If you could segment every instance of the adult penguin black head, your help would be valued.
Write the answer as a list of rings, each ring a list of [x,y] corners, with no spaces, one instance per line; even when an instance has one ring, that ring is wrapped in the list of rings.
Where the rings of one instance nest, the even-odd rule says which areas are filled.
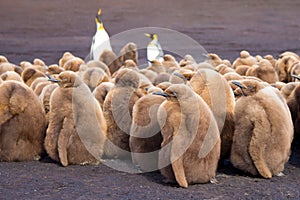
[[[99,9],[96,16],[95,21],[96,19],[96,23],[98,23],[102,24],[102,20],[103,22],[102,17],[102,9]]]
[[[153,33],[145,33],[145,36],[149,37],[151,40],[157,39],[157,34]]]
[[[99,9],[95,18],[96,25],[98,30],[100,30],[104,29],[102,15],[102,9]]]

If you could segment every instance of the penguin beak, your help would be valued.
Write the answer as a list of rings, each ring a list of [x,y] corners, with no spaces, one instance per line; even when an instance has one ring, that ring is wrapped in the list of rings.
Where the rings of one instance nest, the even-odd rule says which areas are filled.
[[[148,33],[144,33],[144,35],[150,38],[153,38],[150,36],[152,35]]]
[[[202,56],[206,57],[208,60],[210,57],[208,54],[204,53],[202,53]]]
[[[98,11],[97,15],[101,15],[102,14],[102,10],[101,7]]]
[[[246,89],[246,87],[244,85],[237,81],[233,81],[232,83],[237,86],[241,88],[242,89]]]
[[[102,21],[102,11],[103,10],[99,9],[95,19],[96,23],[100,23],[101,25]]]
[[[184,80],[186,80],[186,77],[183,75],[177,72],[174,72],[174,75],[179,77],[180,78]]]
[[[59,83],[60,81],[56,79],[55,79],[48,74],[47,73],[45,74],[48,78],[48,82],[49,81],[56,83]]]
[[[246,88],[244,85],[237,81],[233,81],[232,83],[240,88],[241,88],[241,89],[243,96],[247,96],[246,95],[243,89],[247,89]]]
[[[300,77],[296,75],[291,74],[292,77],[298,79],[296,80],[300,80]]]
[[[169,95],[163,92],[154,92],[151,94],[158,95],[165,97],[169,97]]]

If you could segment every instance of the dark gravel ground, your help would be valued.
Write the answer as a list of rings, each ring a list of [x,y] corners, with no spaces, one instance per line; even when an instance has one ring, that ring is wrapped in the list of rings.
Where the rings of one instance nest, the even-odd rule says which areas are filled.
[[[181,188],[176,185],[165,183],[163,178],[158,172],[154,172],[141,174],[131,174],[114,170],[104,165],[94,166],[69,166],[65,168],[45,160],[41,161],[10,163],[0,163],[0,191],[1,199],[299,199],[300,195],[299,182],[300,152],[298,148],[292,157],[284,172],[286,176],[280,177],[275,177],[268,180],[256,177],[247,176],[229,166],[220,168],[217,175],[218,184],[203,184],[193,185],[186,189]]]
[[[106,30],[112,35],[134,28],[149,26],[169,28],[186,34],[198,42],[209,52],[213,52],[232,61],[239,55],[239,51],[245,49],[254,55],[262,55],[271,54],[276,57],[282,52],[288,50],[300,53],[300,31],[299,16],[300,2],[296,1],[265,0],[241,1],[230,0],[226,1],[215,0],[207,1],[190,0],[184,1],[160,0],[144,1],[130,0],[98,1],[92,0],[86,1],[66,0],[62,1],[56,0],[51,1],[29,0],[18,1],[14,0],[6,1],[2,0],[0,4],[0,54],[7,56],[10,61],[17,64],[23,60],[31,61],[37,57],[42,59],[48,64],[57,63],[63,52],[70,51],[76,55],[84,58],[88,53],[91,40],[95,30],[94,17],[95,13],[100,5],[103,9]],[[219,168],[217,179],[218,184],[203,184],[190,186],[187,190],[174,185],[164,183],[162,176],[156,172],[141,174],[131,174],[114,170],[104,165],[94,166],[69,166],[64,168],[45,159],[41,161],[12,163],[0,163],[0,199],[300,199],[300,149],[299,144],[294,146],[293,152],[290,160],[286,167],[284,177],[275,177],[269,180],[247,176],[228,166]]]

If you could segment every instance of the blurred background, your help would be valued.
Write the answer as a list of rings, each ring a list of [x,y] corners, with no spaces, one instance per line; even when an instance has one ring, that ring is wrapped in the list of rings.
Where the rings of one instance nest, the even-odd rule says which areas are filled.
[[[86,1],[70,0],[54,0],[50,1],[38,0],[0,0],[0,54],[5,56],[12,62],[16,64],[24,60],[31,61],[35,58],[43,59],[48,65],[58,62],[64,51],[71,51],[74,55],[84,58],[89,52],[91,41],[96,30],[94,18],[97,12],[98,8],[102,8],[105,29],[111,36],[133,28],[148,27],[156,27],[167,28],[178,31],[189,36],[200,44],[210,53],[217,53],[221,58],[233,61],[238,56],[241,50],[247,50],[253,55],[263,55],[270,54],[276,57],[282,52],[288,50],[300,53],[300,1],[266,0],[262,1],[256,0],[251,1],[235,0],[222,1],[218,0],[205,1],[193,0],[153,0],[149,1],[131,0],[90,0]],[[145,37],[146,42],[150,39]]]

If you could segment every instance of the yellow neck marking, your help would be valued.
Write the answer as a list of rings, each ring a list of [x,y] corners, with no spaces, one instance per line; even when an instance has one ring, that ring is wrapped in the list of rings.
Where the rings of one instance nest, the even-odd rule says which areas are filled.
[[[104,27],[102,23],[98,23],[98,30],[104,30]]]

